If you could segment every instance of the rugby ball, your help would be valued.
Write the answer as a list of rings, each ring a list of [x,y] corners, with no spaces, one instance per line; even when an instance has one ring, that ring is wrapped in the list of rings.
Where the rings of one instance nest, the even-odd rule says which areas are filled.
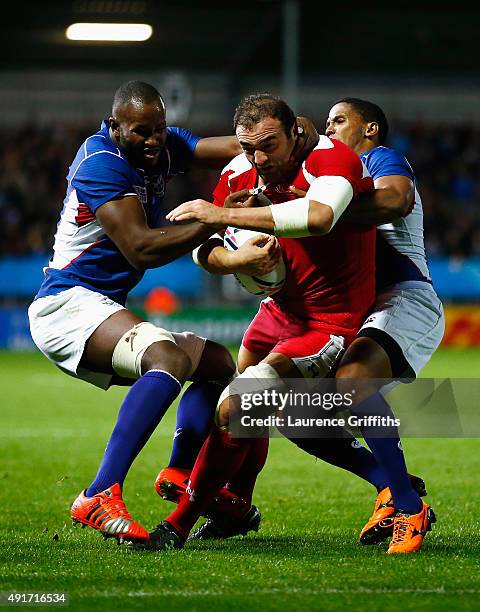
[[[278,292],[284,286],[286,275],[286,270],[283,258],[281,258],[274,270],[264,275],[259,277],[236,273],[234,275],[238,282],[250,293],[263,298],[268,297]],[[258,235],[265,235],[260,232],[232,227],[227,227],[224,236],[224,247],[230,251],[234,251],[241,247],[246,241]]]

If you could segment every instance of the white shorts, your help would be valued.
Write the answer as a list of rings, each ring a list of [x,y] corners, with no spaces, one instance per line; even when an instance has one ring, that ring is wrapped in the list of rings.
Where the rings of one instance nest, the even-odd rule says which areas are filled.
[[[36,345],[45,356],[52,361],[61,369],[69,374],[82,379],[104,389],[108,389],[113,375],[95,372],[78,367],[83,354],[86,342],[96,329],[108,318],[116,312],[124,309],[124,307],[105,296],[79,286],[64,291],[55,295],[38,298],[31,304],[28,310],[31,335]]]
[[[44,355],[66,373],[91,383],[105,390],[110,386],[113,375],[92,371],[79,366],[87,341],[96,329],[114,313],[126,308],[101,294],[78,286],[55,295],[39,298],[32,303],[28,310],[31,335],[36,345]],[[189,355],[192,365],[190,375],[197,369],[205,345],[206,339],[189,332],[177,333],[172,332],[176,344]]]
[[[358,335],[370,337],[381,342],[381,334],[377,338],[374,330],[379,330],[393,339],[400,349],[406,362],[416,376],[430,359],[442,340],[445,328],[443,306],[434,289],[428,284],[422,283],[412,287],[405,282],[388,289],[378,295],[372,311],[360,329]],[[383,346],[391,358],[394,377],[411,375],[413,372],[399,372],[400,366],[396,369],[392,355],[396,350],[390,351],[388,346]]]

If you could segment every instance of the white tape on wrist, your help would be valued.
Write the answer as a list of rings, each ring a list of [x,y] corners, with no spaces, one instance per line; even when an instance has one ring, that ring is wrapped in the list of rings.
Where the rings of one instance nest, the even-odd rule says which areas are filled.
[[[353,189],[349,181],[344,176],[322,176],[314,179],[309,188],[305,197],[330,207],[333,213],[333,220],[331,228],[333,227],[345,210],[353,197]]]
[[[282,237],[289,237],[293,238],[298,237],[310,236],[311,234],[308,229],[308,222],[309,200],[306,198],[300,198],[295,200],[273,205],[269,207],[272,215],[275,227],[275,235]]]
[[[192,258],[195,264],[201,267],[203,267],[200,262],[198,258],[198,253],[202,245],[198,246],[200,247],[195,248],[192,252]]]
[[[207,242],[202,244],[196,248],[192,251],[192,258],[195,264],[203,268],[203,266],[198,257],[199,251],[204,245],[205,244],[207,244],[210,240],[215,239],[222,241],[222,245],[223,244],[223,240],[221,236],[219,234],[215,234],[211,236]]]

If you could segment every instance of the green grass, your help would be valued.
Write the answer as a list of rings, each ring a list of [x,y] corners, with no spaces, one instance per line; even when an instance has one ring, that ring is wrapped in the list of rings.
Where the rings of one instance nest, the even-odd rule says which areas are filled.
[[[2,394],[0,417],[1,548],[0,591],[68,591],[71,609],[259,610],[434,609],[478,609],[480,594],[480,528],[478,519],[480,458],[480,439],[405,439],[404,444],[411,471],[421,474],[427,481],[430,499],[439,520],[419,554],[402,557],[385,556],[385,547],[363,547],[357,543],[358,531],[372,511],[375,494],[369,485],[344,472],[312,459],[286,440],[273,438],[268,463],[258,482],[255,497],[264,518],[260,534],[217,543],[194,543],[182,550],[161,554],[132,554],[90,529],[72,529],[68,512],[71,501],[93,477],[125,390],[113,389],[105,393],[60,373],[39,354],[0,354],[0,379]],[[172,505],[158,498],[151,483],[168,458],[174,421],[172,409],[131,469],[124,491],[130,512],[143,524],[150,528],[170,511]],[[425,370],[424,377],[479,377],[480,351],[438,351]]]

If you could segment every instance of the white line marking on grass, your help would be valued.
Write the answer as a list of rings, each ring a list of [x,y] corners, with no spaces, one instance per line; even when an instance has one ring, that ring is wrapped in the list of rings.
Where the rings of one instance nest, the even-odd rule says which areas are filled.
[[[359,595],[412,594],[467,595],[480,593],[478,589],[447,589],[443,587],[433,588],[400,588],[396,589],[368,588],[344,589],[336,588],[314,589],[291,587],[293,588],[276,588],[235,591],[225,590],[190,590],[170,591],[166,590],[152,591],[134,591],[128,592],[127,596],[133,598],[167,596],[189,597],[210,596],[244,596],[286,594],[321,595],[322,594],[355,594]],[[109,598],[116,595],[116,592],[106,591],[108,592],[95,592],[95,596]]]

